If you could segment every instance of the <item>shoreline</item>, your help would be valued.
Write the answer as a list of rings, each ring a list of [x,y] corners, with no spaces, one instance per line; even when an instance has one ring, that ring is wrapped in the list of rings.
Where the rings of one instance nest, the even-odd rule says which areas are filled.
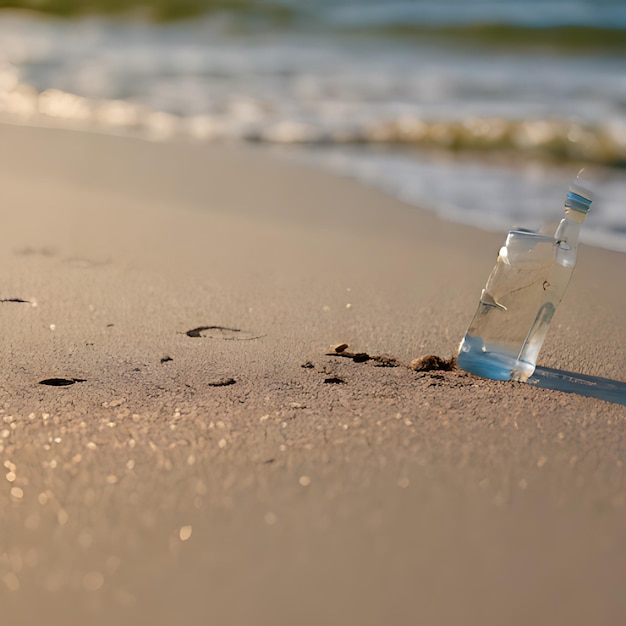
[[[360,172],[370,158],[378,154],[402,154],[402,150],[411,150],[411,144],[404,141],[397,143],[368,143],[368,150],[360,156],[367,158],[358,165],[340,166],[318,159],[318,150],[341,148],[341,143],[325,147],[321,144],[295,141],[269,140],[257,141],[241,137],[212,135],[208,128],[203,129],[203,121],[180,118],[162,112],[150,112],[145,108],[143,115],[150,115],[151,123],[147,118],[135,127],[118,126],[114,123],[59,118],[53,114],[31,113],[22,115],[3,112],[0,116],[0,125],[22,128],[45,129],[124,139],[152,144],[207,146],[209,151],[231,146],[240,147],[244,150],[264,152],[274,159],[282,160],[300,167],[319,170],[334,177],[348,178],[361,185],[390,197],[419,211],[426,210],[444,221],[504,236],[513,225],[538,229],[541,222],[541,230],[557,224],[560,214],[555,208],[560,200],[552,190],[546,194],[554,196],[550,205],[544,205],[546,211],[542,221],[537,216],[523,218],[505,217],[467,211],[443,201],[425,204],[416,200],[412,191],[401,190],[389,180],[377,180]],[[601,188],[600,181],[606,182],[620,170],[608,165],[585,160],[554,161],[551,157],[537,155],[530,163],[559,173],[565,189],[573,171],[591,168],[591,186]],[[461,155],[454,155],[455,166],[446,173],[450,178],[474,162],[491,169],[495,164],[504,162],[509,166],[518,168],[530,158],[525,152],[517,156],[515,150],[504,150],[501,154],[465,149]],[[626,253],[626,243],[619,234],[599,229],[597,224],[593,230],[584,229],[581,235],[584,245],[610,251]],[[430,145],[424,148],[424,157],[445,157],[447,150]],[[58,92],[57,97],[81,100],[78,96]],[[418,169],[424,162],[418,159],[414,165]],[[349,147],[356,147],[359,142],[344,144]],[[605,196],[602,201],[606,202],[610,199]],[[138,104],[137,116],[141,108]]]
[[[264,150],[235,145],[159,144],[112,136],[0,125],[0,185],[4,222],[0,298],[28,301],[0,303],[3,322],[0,449],[7,482],[0,494],[0,594],[7,619],[17,624],[46,619],[55,623],[164,624],[183,612],[192,624],[211,616],[231,624],[408,623],[527,624],[539,615],[555,624],[619,623],[626,615],[621,597],[626,488],[623,471],[625,406],[521,384],[487,381],[459,372],[420,372],[329,356],[332,346],[345,342],[355,351],[390,355],[405,363],[426,353],[452,357],[464,332],[502,236],[443,221],[347,179],[272,158]],[[626,271],[626,254],[582,246],[576,271],[539,357],[541,367],[626,382],[624,309],[626,294],[617,288]],[[71,385],[40,384],[56,377]]]

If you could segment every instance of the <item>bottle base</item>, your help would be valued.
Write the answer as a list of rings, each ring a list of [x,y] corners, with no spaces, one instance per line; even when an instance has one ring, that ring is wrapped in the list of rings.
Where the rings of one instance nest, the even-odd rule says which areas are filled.
[[[477,376],[488,379],[506,381],[510,380],[525,382],[534,373],[535,365],[527,362],[519,361],[516,356],[512,356],[504,350],[499,350],[497,346],[490,346],[489,351],[485,348],[482,339],[466,335],[461,345],[457,359],[457,365],[462,369]]]

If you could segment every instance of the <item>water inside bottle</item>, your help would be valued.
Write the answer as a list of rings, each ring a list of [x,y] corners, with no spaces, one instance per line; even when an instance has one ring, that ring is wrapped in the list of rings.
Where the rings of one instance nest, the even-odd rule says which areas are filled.
[[[507,352],[507,346],[494,344],[486,345],[483,339],[466,333],[463,340],[461,349],[456,360],[459,367],[476,375],[494,380],[510,380],[513,372],[517,366],[517,352]]]

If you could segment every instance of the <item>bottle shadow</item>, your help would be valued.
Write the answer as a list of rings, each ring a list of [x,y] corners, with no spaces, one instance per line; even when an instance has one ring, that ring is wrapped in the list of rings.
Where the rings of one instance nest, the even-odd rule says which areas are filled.
[[[575,393],[583,396],[590,397],[626,406],[626,382],[610,379],[544,367],[537,367],[533,375],[528,379],[527,383],[541,388],[561,391],[568,393]]]

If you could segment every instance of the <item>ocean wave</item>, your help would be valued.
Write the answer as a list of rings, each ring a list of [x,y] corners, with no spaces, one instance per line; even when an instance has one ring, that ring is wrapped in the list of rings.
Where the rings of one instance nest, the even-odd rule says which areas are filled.
[[[20,10],[59,17],[83,17],[89,15],[115,16],[119,18],[145,19],[163,22],[217,17],[214,25],[226,32],[251,35],[264,26],[279,31],[305,31],[382,37],[424,43],[474,44],[506,48],[575,51],[596,51],[626,54],[626,6],[619,0],[609,0],[599,3],[594,0],[558,0],[551,2],[540,0],[484,0],[480,3],[469,4],[462,0],[444,0],[434,3],[429,0],[36,0],[0,0],[0,9]]]
[[[282,2],[250,0],[37,0],[0,0],[0,9],[24,10],[59,17],[80,17],[88,15],[103,15],[128,16],[133,18],[142,17],[158,21],[172,21],[192,18],[203,15],[230,13],[251,19],[268,18],[280,24],[292,14],[292,10]]]
[[[576,53],[606,53],[626,55],[626,28],[622,25],[608,26],[595,26],[587,24],[569,24],[549,26],[502,23],[487,21],[478,23],[446,25],[402,24],[388,24],[350,29],[355,33],[359,32],[368,36],[377,35],[422,43],[439,43],[446,42],[457,45],[472,45],[532,51],[533,49],[543,51],[547,50]]]
[[[0,72],[0,112],[6,116],[34,121],[67,122],[102,130],[121,130],[157,138],[178,136],[207,141],[231,139],[276,144],[313,144],[317,145],[352,144],[401,145],[458,152],[468,151],[482,153],[513,153],[559,161],[584,161],[616,167],[626,167],[626,121],[617,118],[600,124],[586,124],[579,121],[541,118],[520,120],[491,117],[468,116],[449,120],[432,120],[406,115],[391,119],[344,122],[339,124],[335,121],[291,119],[287,116],[277,118],[274,113],[265,115],[261,104],[248,100],[219,115],[179,116],[125,100],[95,100],[56,89],[47,89],[40,93],[31,86],[19,83],[14,73]]]

